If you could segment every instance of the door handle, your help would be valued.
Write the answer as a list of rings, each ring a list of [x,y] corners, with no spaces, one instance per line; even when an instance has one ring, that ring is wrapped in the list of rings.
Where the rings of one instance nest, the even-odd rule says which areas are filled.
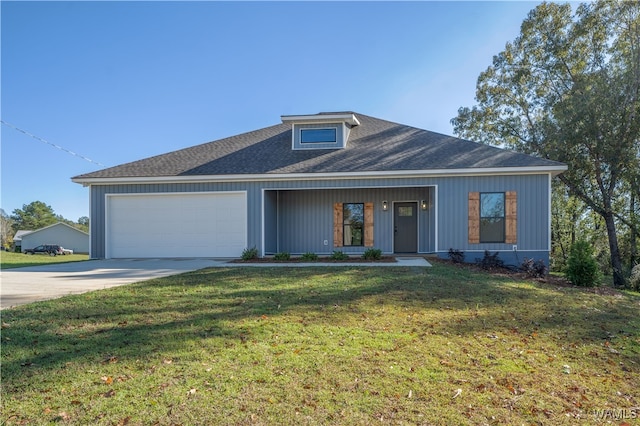
[[[398,231],[398,230],[397,226],[394,226],[394,233],[397,233]]]

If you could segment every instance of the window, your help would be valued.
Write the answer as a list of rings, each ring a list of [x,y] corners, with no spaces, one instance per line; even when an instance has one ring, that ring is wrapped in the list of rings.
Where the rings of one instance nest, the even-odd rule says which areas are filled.
[[[336,143],[337,139],[337,128],[308,128],[306,129],[301,129],[300,138],[300,143]]]
[[[364,203],[343,203],[343,246],[364,246]]]
[[[398,207],[398,215],[402,217],[412,217],[413,215],[413,207],[409,206],[402,206]]]
[[[372,202],[366,202],[364,203],[334,203],[333,214],[333,239],[334,247],[355,246],[374,247],[374,206]]]
[[[505,193],[480,193],[480,243],[505,243]]]
[[[489,193],[469,192],[468,217],[469,244],[474,244],[494,242],[509,244],[517,244],[517,227],[518,223],[517,216],[517,195],[516,191],[507,191],[503,193]]]

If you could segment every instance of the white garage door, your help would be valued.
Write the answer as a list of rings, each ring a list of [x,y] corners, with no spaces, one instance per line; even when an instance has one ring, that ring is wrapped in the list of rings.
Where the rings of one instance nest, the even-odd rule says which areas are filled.
[[[120,195],[109,195],[107,201],[107,215],[106,240],[107,258],[203,257],[239,257],[247,245],[247,208],[246,193],[231,192],[223,193],[179,193]]]

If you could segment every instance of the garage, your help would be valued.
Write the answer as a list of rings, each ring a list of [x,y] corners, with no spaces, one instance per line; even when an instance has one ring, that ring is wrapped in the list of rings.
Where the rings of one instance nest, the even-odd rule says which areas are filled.
[[[247,246],[247,199],[246,192],[209,192],[205,193],[112,194],[106,196],[106,258],[169,258],[192,257],[239,257]]]

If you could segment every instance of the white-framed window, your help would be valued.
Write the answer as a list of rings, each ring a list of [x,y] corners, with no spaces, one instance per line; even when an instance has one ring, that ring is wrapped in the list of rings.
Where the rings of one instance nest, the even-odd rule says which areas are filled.
[[[330,128],[304,128],[300,130],[300,144],[329,143],[337,143],[337,128],[332,127]]]

